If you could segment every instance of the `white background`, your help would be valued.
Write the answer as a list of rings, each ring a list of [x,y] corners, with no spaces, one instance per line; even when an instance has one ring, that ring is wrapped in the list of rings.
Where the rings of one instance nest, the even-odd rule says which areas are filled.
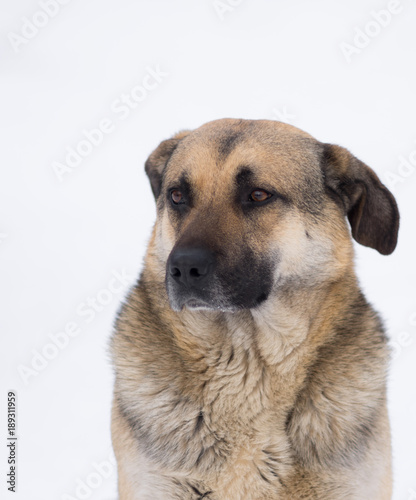
[[[129,273],[131,284],[139,271],[155,214],[152,195],[142,165],[159,142],[181,129],[196,127],[210,120],[225,117],[282,119],[298,126],[323,141],[341,144],[371,166],[384,181],[398,172],[401,157],[416,156],[415,0],[401,0],[398,11],[382,29],[372,24],[372,12],[387,8],[387,0],[310,1],[224,0],[137,1],[131,0],[71,0],[32,37],[14,49],[10,33],[21,36],[25,18],[43,21],[38,0],[0,0],[1,125],[0,241],[1,299],[0,497],[32,500],[116,499],[116,474],[104,479],[94,474],[93,463],[107,461],[110,453],[110,412],[112,392],[112,373],[107,348],[115,313],[128,287],[112,296],[106,290],[115,271]],[[415,239],[416,175],[408,167],[406,175],[389,184],[398,201],[402,216],[399,244],[394,254],[385,258],[369,248],[356,247],[357,271],[367,297],[383,315],[396,352],[389,378],[389,406],[393,435],[395,500],[409,500],[416,487],[416,351]],[[13,495],[6,490],[6,409],[8,389],[16,391],[18,398],[18,493]],[[95,128],[104,117],[112,121],[113,131],[60,182],[51,165],[65,161],[66,150],[84,140],[83,131]],[[81,332],[52,358],[41,371],[24,382],[17,369],[31,366],[35,351],[42,352],[55,334],[64,330],[68,322],[76,322]],[[123,93],[127,94],[158,66],[167,76],[124,118],[112,108]],[[356,28],[380,31],[347,60],[340,44],[353,44]],[[88,324],[83,302],[96,295],[109,301]],[[76,491],[77,485],[88,480],[94,489]],[[221,6],[235,4],[220,14]]]

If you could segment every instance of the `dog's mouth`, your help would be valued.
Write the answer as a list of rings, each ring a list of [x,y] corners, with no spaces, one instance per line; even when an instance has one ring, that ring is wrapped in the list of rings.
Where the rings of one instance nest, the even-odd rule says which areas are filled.
[[[201,300],[195,299],[190,299],[184,303],[182,307],[186,307],[190,309],[197,309],[195,310],[201,309],[205,309],[205,310],[214,308],[211,305]]]
[[[232,308],[226,307],[219,302],[221,301],[216,300],[211,297],[205,297],[203,298],[197,297],[193,293],[189,298],[181,294],[172,293],[168,294],[169,298],[172,309],[179,312],[184,310],[201,311],[209,311],[228,310]]]
[[[211,289],[207,287],[202,290],[195,290],[184,287],[172,282],[172,280],[167,280],[167,291],[170,305],[173,310],[179,312],[184,310],[201,311],[229,311],[239,309],[232,304],[222,299],[222,295],[220,290],[214,286]]]
[[[171,308],[175,311],[179,312],[184,310],[199,311],[234,312],[244,309],[257,307],[267,299],[269,295],[267,291],[261,293],[257,296],[252,297],[248,300],[244,301],[241,297],[229,297],[229,300],[225,300],[220,290],[215,293],[205,293],[203,297],[200,296],[201,294],[192,293],[191,291],[177,288],[170,283],[167,287],[168,295]]]

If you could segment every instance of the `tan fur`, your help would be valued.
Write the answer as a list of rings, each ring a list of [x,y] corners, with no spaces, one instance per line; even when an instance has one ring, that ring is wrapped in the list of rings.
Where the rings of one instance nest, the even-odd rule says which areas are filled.
[[[391,499],[390,431],[386,406],[385,381],[388,351],[381,323],[360,292],[354,272],[352,244],[345,214],[351,222],[356,240],[390,254],[397,238],[398,216],[393,199],[371,170],[342,148],[323,145],[298,129],[278,122],[231,120],[216,120],[190,133],[184,132],[160,145],[145,164],[158,203],[158,217],[147,251],[143,273],[120,312],[112,345],[116,376],[112,426],[113,444],[118,463],[120,500],[180,500],[204,498],[213,500],[308,499]],[[235,310],[219,307],[205,310],[183,307],[179,312],[172,309],[165,285],[166,261],[179,242],[209,241],[237,266],[243,248],[249,248],[254,258],[274,263],[271,271],[273,285],[268,298],[254,307]],[[235,205],[235,177],[241,165],[252,167],[260,181],[279,190],[289,201],[277,201],[245,216]],[[186,172],[195,198],[186,216],[177,216],[167,204],[164,189]],[[380,227],[380,221],[367,220],[376,207],[382,207],[392,227]],[[341,199],[333,201],[324,184]],[[218,285],[219,295],[227,293]]]

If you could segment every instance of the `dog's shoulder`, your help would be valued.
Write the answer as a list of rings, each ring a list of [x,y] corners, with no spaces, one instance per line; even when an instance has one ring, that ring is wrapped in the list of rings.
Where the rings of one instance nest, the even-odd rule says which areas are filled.
[[[381,320],[360,291],[344,314],[333,324],[333,335],[322,345],[318,348],[316,356],[308,368],[304,384],[287,419],[287,430],[299,460],[306,466],[343,466],[350,467],[360,463],[371,442],[377,439],[378,432],[385,424],[385,414],[383,410],[386,404],[385,384],[389,353],[387,340]]]

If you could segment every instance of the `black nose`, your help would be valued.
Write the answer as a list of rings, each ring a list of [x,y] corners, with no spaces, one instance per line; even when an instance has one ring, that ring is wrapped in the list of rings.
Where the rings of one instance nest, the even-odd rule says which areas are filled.
[[[210,277],[214,267],[215,261],[214,255],[210,250],[202,248],[176,248],[171,254],[168,260],[168,271],[174,280],[188,286],[198,287],[202,285],[205,280]]]

